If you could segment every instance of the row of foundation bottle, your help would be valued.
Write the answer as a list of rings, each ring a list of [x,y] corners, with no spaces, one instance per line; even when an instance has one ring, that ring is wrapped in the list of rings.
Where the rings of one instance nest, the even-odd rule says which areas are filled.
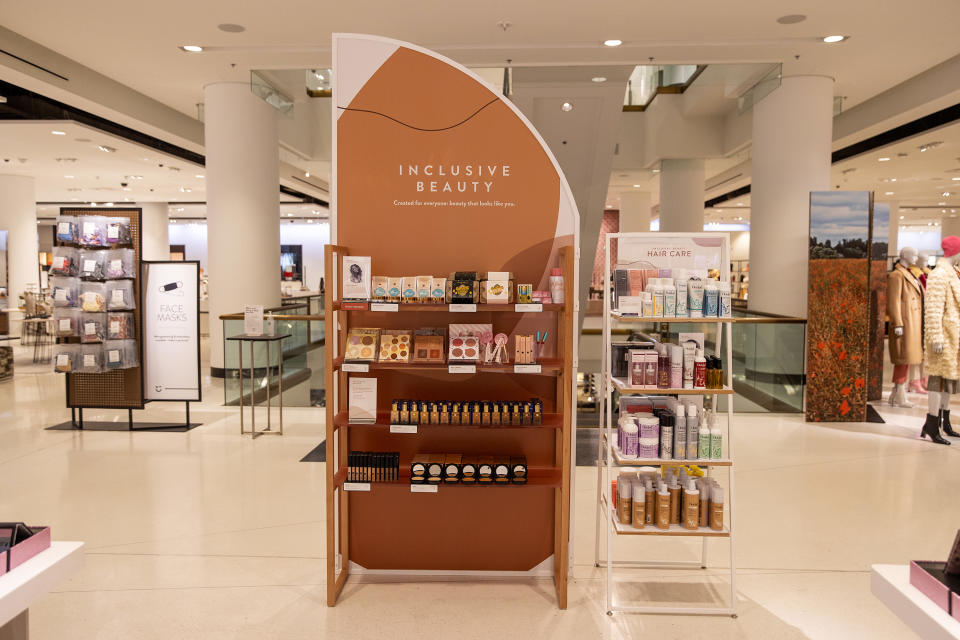
[[[614,494],[616,502],[616,516],[620,524],[640,529],[650,526],[660,529],[669,529],[671,525],[679,525],[688,530],[707,528],[718,531],[723,530],[724,512],[724,489],[711,477],[690,478],[682,467],[678,475],[668,469],[661,478],[657,472],[621,473],[614,482]]]

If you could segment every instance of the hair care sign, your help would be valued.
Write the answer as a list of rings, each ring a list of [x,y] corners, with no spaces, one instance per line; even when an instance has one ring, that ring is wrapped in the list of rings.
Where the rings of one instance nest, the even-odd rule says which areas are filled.
[[[145,374],[145,400],[197,401],[201,399],[200,382],[199,336],[199,262],[143,262],[143,335]]]
[[[650,268],[665,271],[676,269],[699,270],[707,271],[722,281],[729,281],[729,243],[727,233],[690,233],[684,234],[653,233],[640,236],[619,236],[617,250],[617,267],[639,269]]]

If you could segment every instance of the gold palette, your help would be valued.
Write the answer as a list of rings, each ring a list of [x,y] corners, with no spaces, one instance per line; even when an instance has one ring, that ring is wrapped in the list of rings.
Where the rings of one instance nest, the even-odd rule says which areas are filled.
[[[380,330],[376,328],[357,328],[350,330],[347,336],[344,358],[345,361],[373,362],[376,356],[378,341]]]
[[[402,330],[383,330],[380,336],[380,345],[378,361],[382,363],[386,362],[405,363],[409,362],[410,354],[412,343],[410,331]]]

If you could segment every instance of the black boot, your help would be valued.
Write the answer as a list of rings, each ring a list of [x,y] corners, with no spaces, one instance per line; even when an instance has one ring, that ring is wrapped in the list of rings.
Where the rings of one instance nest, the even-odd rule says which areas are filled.
[[[926,420],[922,428],[921,437],[929,437],[934,443],[950,445],[952,443],[945,439],[940,435],[939,428],[939,422],[938,417],[928,413],[926,417]]]
[[[941,410],[943,432],[947,435],[953,437],[960,437],[960,434],[953,430],[950,421],[950,410]]]

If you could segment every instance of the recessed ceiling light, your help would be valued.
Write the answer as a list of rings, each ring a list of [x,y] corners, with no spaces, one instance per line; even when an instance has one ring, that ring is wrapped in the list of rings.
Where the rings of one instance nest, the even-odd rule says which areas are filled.
[[[717,209],[715,210],[719,213],[721,213],[724,211],[721,209]]]
[[[657,174],[655,173],[660,173],[661,170],[657,168],[653,169],[652,168],[652,173]]]
[[[888,157],[882,157],[878,158],[879,163],[880,162],[885,162],[890,160],[890,158]]]
[[[91,202],[90,205],[93,206],[97,206],[97,203],[95,202]]]
[[[899,215],[899,219],[902,219],[900,220],[904,219],[904,217],[902,214],[900,217]]]
[[[64,178],[68,179],[72,179],[76,176],[70,175],[64,175]]]
[[[633,187],[636,188],[640,188],[641,185],[639,184],[634,184]]]
[[[117,149],[109,146],[103,145],[98,145],[98,149],[104,152],[111,153],[116,152]]]
[[[181,187],[179,190],[183,193],[188,193],[192,191],[190,188],[185,187]]]
[[[846,40],[848,36],[838,35],[830,35],[823,38],[823,42],[828,43],[837,43]]]
[[[600,83],[604,82],[608,79],[607,78],[602,76],[597,76],[590,79],[595,83]]]
[[[104,206],[110,207],[114,206],[114,203],[112,202],[107,202],[103,204],[105,205]]]
[[[945,191],[940,194],[944,197],[948,197],[952,194],[950,192],[946,191]]]
[[[895,192],[891,191],[887,191],[886,190],[885,195],[894,195]]]
[[[55,135],[62,136],[66,135],[66,132],[58,130],[51,130],[51,134]]]
[[[218,29],[225,32],[232,33],[239,33],[245,31],[245,27],[241,25],[237,24],[229,23],[218,24]]]
[[[310,177],[310,172],[308,171],[306,172],[305,173],[305,177]]]
[[[952,181],[960,181],[960,176],[956,177],[951,178]]]
[[[204,174],[197,174],[193,177],[200,179],[202,179],[205,177]]]
[[[608,39],[603,42],[604,46],[611,47],[616,47],[621,45],[622,44],[622,40],[618,39]]]
[[[778,18],[777,21],[780,24],[796,24],[806,20],[806,16],[801,14],[788,14],[790,15],[785,15]]]
[[[567,112],[571,111],[573,109],[573,105],[572,104],[568,102],[564,102],[561,106],[562,111]]]
[[[189,52],[202,52],[204,47],[197,45],[183,45],[179,47],[184,51]]]

